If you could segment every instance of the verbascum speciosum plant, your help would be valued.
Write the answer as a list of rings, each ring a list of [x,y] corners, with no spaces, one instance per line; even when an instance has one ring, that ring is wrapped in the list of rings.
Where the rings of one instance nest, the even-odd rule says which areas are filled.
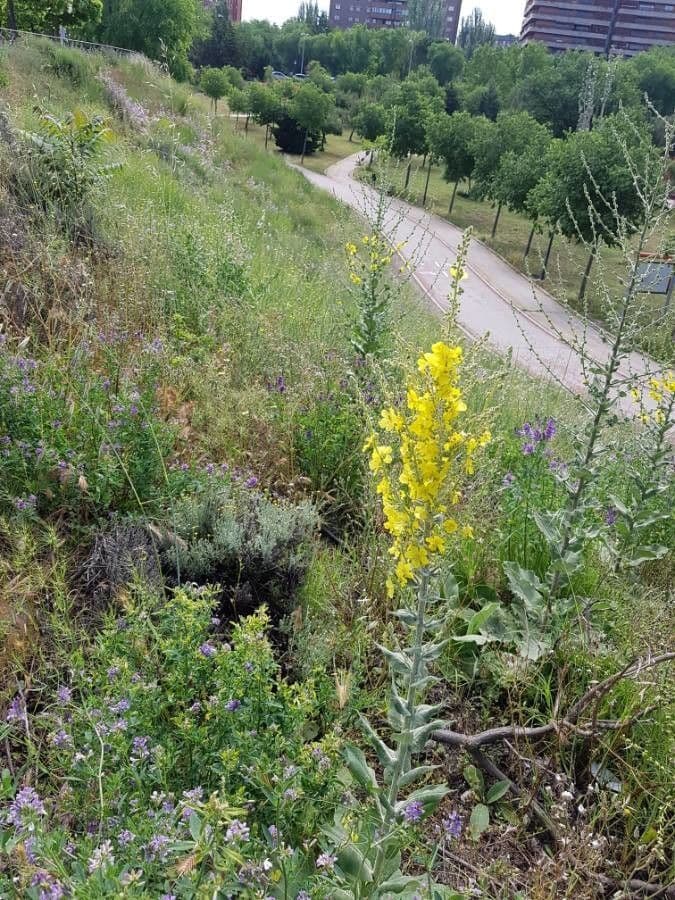
[[[401,851],[407,828],[425,816],[445,796],[446,786],[431,782],[410,791],[412,784],[426,778],[435,767],[414,764],[414,758],[423,748],[432,730],[439,727],[438,707],[423,702],[434,679],[430,671],[445,642],[438,638],[457,585],[449,576],[444,589],[438,587],[438,573],[450,536],[471,538],[472,526],[460,523],[457,513],[463,481],[474,472],[476,453],[492,439],[488,431],[473,436],[460,426],[467,409],[460,386],[462,349],[438,342],[418,360],[417,373],[410,379],[403,403],[383,408],[378,429],[365,444],[383,507],[385,528],[391,540],[392,571],[387,580],[388,596],[401,598],[401,608],[396,611],[405,639],[396,650],[378,645],[388,662],[391,678],[387,715],[392,735],[388,744],[365,718],[361,721],[382,766],[384,776],[380,781],[361,750],[352,746],[345,752],[349,769],[370,800],[358,809],[344,809],[324,834],[330,841],[340,888],[330,896],[352,898],[414,895],[429,879],[400,874]]]

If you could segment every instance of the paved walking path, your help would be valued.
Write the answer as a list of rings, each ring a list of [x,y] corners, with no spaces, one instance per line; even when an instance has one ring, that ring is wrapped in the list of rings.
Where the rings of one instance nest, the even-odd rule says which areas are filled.
[[[479,241],[472,240],[467,260],[468,278],[461,284],[464,290],[458,322],[470,337],[477,338],[487,334],[489,341],[501,354],[511,350],[515,363],[533,374],[545,377],[552,373],[560,383],[575,395],[584,394],[586,381],[580,354],[574,348],[585,342],[586,354],[596,360],[606,360],[609,351],[606,338],[599,329],[590,326]],[[398,199],[392,199],[386,215],[385,229],[394,243],[406,242],[400,255],[412,264],[415,281],[431,303],[441,311],[447,309],[450,284],[449,267],[454,260],[463,232],[445,220]],[[323,175],[296,166],[308,180],[370,218],[377,206],[378,196],[375,190],[352,178],[358,153],[330,166]],[[660,366],[643,353],[632,353],[623,363],[620,372],[628,382],[660,370]],[[636,406],[629,396],[618,400],[624,412],[629,415],[635,413]]]

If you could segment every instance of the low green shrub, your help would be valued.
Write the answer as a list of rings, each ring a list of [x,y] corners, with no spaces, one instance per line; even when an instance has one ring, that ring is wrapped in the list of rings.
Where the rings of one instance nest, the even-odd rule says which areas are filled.
[[[365,488],[365,464],[362,449],[365,437],[364,417],[361,407],[349,393],[337,388],[330,389],[312,406],[296,415],[294,426],[294,450],[296,462],[300,470],[310,481],[326,527],[339,533],[363,521],[363,504]]]
[[[313,841],[320,818],[329,815],[344,787],[336,778],[339,744],[330,733],[316,740],[325,723],[328,706],[319,686],[311,681],[290,685],[282,679],[266,635],[269,623],[264,611],[236,625],[227,644],[219,636],[210,593],[178,591],[168,603],[155,597],[131,595],[124,618],[109,618],[92,648],[73,650],[69,660],[73,677],[53,684],[53,699],[34,713],[31,707],[38,695],[16,694],[6,717],[9,737],[19,758],[18,748],[38,756],[43,777],[29,782],[6,771],[0,783],[1,896],[135,897],[138,883],[143,896],[198,896],[205,882],[224,896],[258,896],[262,886],[271,887],[294,868],[293,849]]]
[[[46,68],[58,77],[69,81],[76,87],[81,87],[91,78],[94,68],[91,57],[81,52],[69,48],[52,44],[45,48],[47,59]]]
[[[203,492],[184,497],[175,507],[172,525],[181,541],[164,553],[165,569],[183,581],[220,585],[220,596],[240,615],[266,602],[277,619],[291,612],[296,591],[305,574],[308,563],[308,543],[316,526],[316,516],[310,505],[292,506],[275,503],[255,488],[257,479],[250,477],[242,483],[223,478],[218,485],[209,484]]]
[[[16,165],[14,187],[20,198],[54,218],[59,226],[75,241],[93,237],[91,224],[94,218],[90,201],[93,193],[117,166],[102,160],[103,146],[112,134],[100,116],[89,117],[79,110],[60,119],[46,114],[41,117],[36,132],[22,132],[23,147]]]
[[[110,344],[123,341],[124,335],[100,334],[96,345],[84,342],[66,355],[53,354],[43,361],[23,355],[18,347],[11,348],[9,341],[0,342],[0,512],[48,515],[57,511],[67,511],[75,520],[86,521],[113,510],[119,511],[150,512],[159,507],[167,491],[164,461],[173,444],[173,432],[156,414],[154,392],[154,367],[150,362],[135,382],[122,376]]]

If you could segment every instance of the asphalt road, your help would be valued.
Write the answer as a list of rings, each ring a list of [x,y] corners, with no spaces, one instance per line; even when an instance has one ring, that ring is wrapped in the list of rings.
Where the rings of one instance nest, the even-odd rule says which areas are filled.
[[[499,353],[512,352],[514,362],[534,375],[554,379],[575,395],[584,396],[587,382],[580,346],[584,347],[586,356],[595,360],[607,360],[609,353],[608,341],[601,331],[587,323],[477,240],[472,240],[467,260],[468,278],[461,283],[464,290],[457,322],[470,338],[485,337]],[[462,235],[461,230],[446,221],[404,201],[392,198],[385,215],[385,231],[393,243],[405,242],[400,254],[411,266],[415,282],[430,304],[442,311],[447,310],[450,285],[449,266],[453,263]],[[330,166],[324,175],[296,167],[311,182],[370,219],[377,207],[378,193],[352,177],[358,153]],[[632,353],[623,362],[620,373],[628,385],[660,370],[660,366],[643,353]],[[618,399],[623,412],[629,416],[638,411],[635,402],[627,395]]]

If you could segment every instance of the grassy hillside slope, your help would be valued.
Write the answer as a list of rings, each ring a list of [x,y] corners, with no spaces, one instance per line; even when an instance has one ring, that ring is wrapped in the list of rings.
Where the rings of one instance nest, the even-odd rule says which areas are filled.
[[[391,303],[379,361],[358,359],[352,341],[360,310],[349,243],[362,249],[372,230],[224,119],[210,117],[207,103],[142,59],[87,56],[37,41],[0,50],[0,461],[0,897],[375,897],[365,862],[381,842],[374,786],[347,745],[361,747],[379,784],[384,772],[358,718],[363,712],[393,745],[387,718],[389,674],[381,650],[404,640],[394,611],[412,592],[386,596],[391,559],[377,488],[363,447],[385,404],[405,410],[405,386],[421,355],[437,340],[458,340],[394,270],[384,273]],[[658,423],[610,424],[585,518],[588,531],[555,625],[540,607],[530,620],[502,566],[511,562],[546,579],[554,554],[532,514],[564,510],[573,445],[589,419],[583,405],[480,348],[467,348],[460,389],[467,405],[456,440],[490,429],[491,440],[471,465],[457,470],[456,518],[436,559],[446,590],[430,641],[441,639],[430,698],[450,727],[471,732],[510,723],[522,728],[560,719],[586,691],[640,654],[672,651],[672,553],[654,552],[633,568],[618,557],[620,505],[631,502],[631,473],[651,473],[646,440]],[[629,878],[660,884],[672,882],[674,817],[669,766],[674,741],[673,688],[666,665],[609,687],[587,715],[620,723],[598,732],[563,723],[539,741],[526,737],[485,749],[517,787],[518,797],[460,749],[421,743],[422,782],[448,788],[438,807],[412,798],[392,819],[389,869],[414,879],[397,896],[575,897],[600,897]],[[671,547],[672,484],[659,484],[643,503],[645,543]],[[95,148],[74,171],[64,161],[76,141]],[[527,628],[548,621],[530,641],[514,615],[522,608]]]

